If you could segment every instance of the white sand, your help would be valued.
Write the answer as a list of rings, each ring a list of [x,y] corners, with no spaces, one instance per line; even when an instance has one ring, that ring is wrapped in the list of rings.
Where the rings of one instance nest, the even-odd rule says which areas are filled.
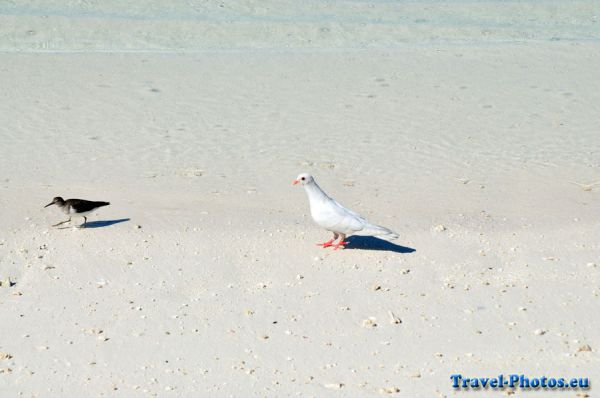
[[[600,55],[598,43],[569,42],[405,46],[396,49],[190,52],[185,54],[5,53],[0,55],[0,86],[3,94],[0,129],[0,279],[11,278],[15,286],[0,286],[0,351],[12,357],[0,360],[0,396],[27,396],[377,396],[396,386],[405,397],[453,396],[449,374],[483,377],[522,371],[532,376],[593,377],[600,375],[600,321],[597,317],[600,291],[600,186],[578,186],[600,181]],[[302,171],[311,172],[335,199],[400,234],[397,244],[370,251],[360,239],[344,251],[323,250],[314,244],[330,237],[311,223],[304,191],[290,183]],[[55,207],[41,208],[56,195],[112,202],[88,219],[96,229],[55,229],[48,226],[65,218]],[[560,396],[549,392],[517,392],[515,396]],[[390,311],[402,322],[390,323]],[[593,351],[578,351],[587,343]]]

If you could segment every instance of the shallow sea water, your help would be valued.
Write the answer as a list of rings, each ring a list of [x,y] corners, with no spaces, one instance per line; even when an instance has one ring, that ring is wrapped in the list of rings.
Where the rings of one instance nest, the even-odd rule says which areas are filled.
[[[600,1],[492,1],[488,0],[436,1],[276,1],[132,1],[88,1],[31,0],[27,1],[5,1],[0,3],[0,51],[198,51],[210,49],[355,48],[386,48],[410,45],[434,45],[446,43],[485,43],[535,41],[584,41],[600,39]]]

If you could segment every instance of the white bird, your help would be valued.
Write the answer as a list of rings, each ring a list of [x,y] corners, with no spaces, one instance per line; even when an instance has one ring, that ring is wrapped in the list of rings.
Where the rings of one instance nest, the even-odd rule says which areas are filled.
[[[398,238],[397,234],[387,228],[373,224],[358,214],[346,208],[330,197],[321,189],[310,174],[304,173],[298,176],[296,180],[293,181],[293,185],[299,184],[303,185],[307,193],[309,200],[311,215],[316,224],[334,233],[333,239],[317,245],[325,247],[333,246],[337,249],[348,244],[345,240],[348,235],[375,236],[387,240],[392,240]],[[339,237],[340,239],[337,243],[333,244]]]

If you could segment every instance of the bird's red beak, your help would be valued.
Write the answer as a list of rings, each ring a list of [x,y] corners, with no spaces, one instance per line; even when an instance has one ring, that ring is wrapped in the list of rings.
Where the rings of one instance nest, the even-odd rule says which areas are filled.
[[[292,183],[292,185],[296,185],[301,182],[298,180],[294,180]]]

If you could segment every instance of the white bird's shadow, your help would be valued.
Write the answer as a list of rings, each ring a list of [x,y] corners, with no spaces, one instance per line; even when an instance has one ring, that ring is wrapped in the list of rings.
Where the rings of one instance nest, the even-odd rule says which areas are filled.
[[[389,251],[397,253],[412,253],[416,251],[416,249],[404,246],[398,245],[388,241],[371,236],[350,236],[345,240],[349,243],[345,246],[345,250],[374,250]]]

